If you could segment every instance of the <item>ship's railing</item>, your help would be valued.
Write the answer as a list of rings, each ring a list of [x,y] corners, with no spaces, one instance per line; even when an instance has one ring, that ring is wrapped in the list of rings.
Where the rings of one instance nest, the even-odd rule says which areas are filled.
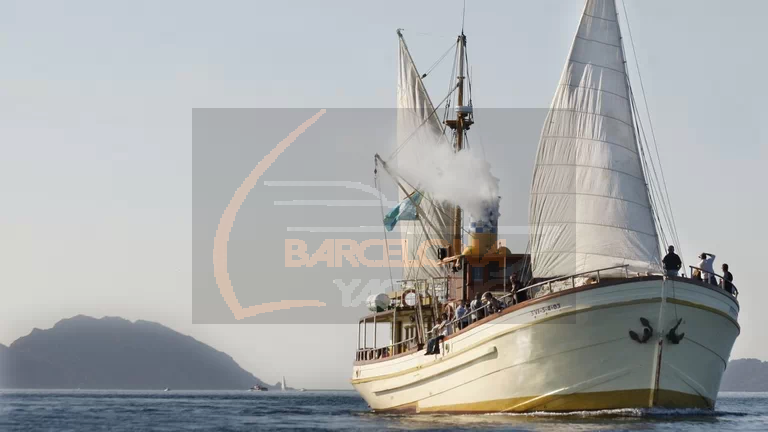
[[[463,323],[465,327],[481,319],[480,316],[484,318],[507,307],[512,305],[513,296],[515,293],[511,292],[496,298],[499,303],[499,310],[497,311],[491,311],[491,309],[494,305],[490,303],[486,303],[478,308],[472,309],[468,307],[466,314],[461,317],[456,317],[447,323],[446,325],[451,326],[452,332],[457,332],[464,328],[459,325]],[[442,331],[444,327],[434,328],[427,331],[427,337],[433,337],[437,331]]]
[[[586,283],[599,283],[602,277],[607,277],[615,278],[619,275],[630,279],[629,265],[625,264],[576,274],[552,279],[528,286],[496,298],[501,303],[500,308],[504,309],[514,303],[513,296],[527,291],[527,300],[551,293],[553,284],[565,283],[561,290],[575,288],[577,279],[586,279]],[[489,309],[494,305],[487,303],[476,309],[467,308],[467,313],[461,317],[457,317],[448,322],[454,332],[461,330],[458,323],[463,323],[467,326],[480,319],[480,315],[486,317],[495,312]],[[721,275],[710,273],[719,280],[718,286],[725,288],[725,279]],[[427,337],[434,337],[437,331],[442,331],[443,327],[427,331]],[[732,296],[738,297],[736,286],[731,283],[733,289]],[[696,269],[703,274],[708,273],[696,267],[690,266],[691,270]],[[532,295],[530,294],[535,291],[539,291]]]
[[[594,279],[594,283],[599,283],[601,278],[607,276],[616,277],[617,272],[620,276],[623,273],[624,278],[629,278],[628,264],[609,267],[552,279],[522,288],[515,292],[511,292],[496,298],[501,304],[500,307],[502,310],[514,303],[513,297],[523,292],[527,292],[527,298],[530,299],[552,292],[552,285],[561,282],[571,282],[560,289],[568,289],[576,287],[576,280],[579,278],[587,278],[591,275]],[[460,323],[467,325],[479,320],[481,314],[484,318],[495,312],[489,309],[494,305],[487,303],[479,308],[473,309],[467,309],[466,315],[449,321],[447,325],[451,326],[453,332],[461,330]],[[443,326],[438,329],[432,329],[426,332],[428,337],[434,337],[437,331],[443,331]],[[529,293],[538,291],[536,296]]]
[[[629,264],[625,264],[616,266],[598,269],[567,276],[551,279],[528,286],[519,290],[518,292],[527,292],[529,299],[552,293],[553,283],[557,289],[557,285],[561,285],[559,290],[575,288],[577,279],[587,279],[587,282],[596,283],[600,283],[601,277],[601,271],[604,278],[607,274],[614,278],[618,275],[623,275],[624,278],[629,278]]]
[[[404,340],[400,342],[383,347],[375,348],[361,348],[357,350],[355,361],[361,361],[374,360],[389,357],[407,351],[408,347],[407,344],[412,343],[416,344],[416,336],[412,337],[412,338]]]
[[[691,273],[691,279],[700,281],[711,284],[711,285],[718,286],[730,294],[735,298],[739,297],[738,296],[738,290],[735,285],[731,282],[726,280],[724,276],[711,272],[706,271],[700,268],[693,266],[689,266]],[[700,276],[698,278],[693,276],[695,270],[697,270]],[[730,283],[731,291],[729,291],[726,288]],[[714,278],[716,283],[711,282],[710,278]]]

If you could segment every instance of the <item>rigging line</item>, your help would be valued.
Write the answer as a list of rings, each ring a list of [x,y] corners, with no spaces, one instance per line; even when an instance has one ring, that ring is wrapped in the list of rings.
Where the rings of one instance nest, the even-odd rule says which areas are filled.
[[[472,90],[471,67],[467,77],[468,86],[469,106],[472,106]],[[469,68],[469,64],[470,65],[468,57],[468,50],[465,43],[464,50],[465,63]],[[463,41],[466,42],[466,40]]]
[[[426,36],[442,38],[448,38],[453,39],[453,36],[449,35],[435,33],[421,32],[402,28],[399,30],[404,31],[408,31],[409,34],[416,34]]]
[[[414,61],[406,42],[400,30],[398,30],[398,36],[403,48],[404,48],[410,63],[410,64],[417,76],[421,76],[420,75]],[[433,109],[432,113],[427,118],[427,119],[434,115],[439,107],[439,104],[436,108],[433,104],[431,98],[428,93],[424,84],[423,80],[419,78],[418,84],[420,84],[421,90],[425,93],[428,104],[427,107],[432,107]],[[415,133],[421,126],[421,125],[413,132]],[[444,128],[442,132],[444,136],[445,134]],[[451,90],[449,87],[449,96]]]
[[[442,206],[422,191],[414,186],[404,178],[400,176],[400,178],[403,182],[414,190],[421,192],[422,198],[427,200],[432,204],[434,209],[436,209],[441,212],[443,216],[447,217],[452,225],[455,221],[455,218],[447,213],[442,208]],[[469,230],[467,230],[461,223],[461,231],[467,234],[471,234]]]
[[[440,230],[436,229],[429,219],[425,216],[424,211],[413,199],[413,193],[409,194],[405,189],[401,182],[396,179],[394,179],[397,185],[402,192],[406,194],[409,200],[414,207],[417,213],[417,216],[421,216],[420,222],[423,224],[422,220],[426,220],[432,230],[436,232],[440,232]],[[388,174],[390,174],[385,161],[381,160],[382,166]],[[375,156],[380,159],[379,155]],[[426,232],[426,229],[423,230]]]
[[[448,91],[451,91],[452,88],[457,88],[457,83],[454,83],[454,77],[453,75],[456,71],[460,48],[458,39],[455,44],[455,49],[453,63],[451,69],[451,76],[449,76],[449,82]],[[443,115],[443,132],[444,134],[448,126],[447,127],[446,121],[450,113],[450,108],[452,100],[451,100],[446,103]],[[453,133],[452,136],[453,139]]]
[[[638,147],[641,157],[641,165],[644,175],[648,182],[647,186],[649,186],[648,193],[649,202],[651,207],[652,216],[659,232],[661,236],[662,241],[666,242],[666,233],[665,235],[663,224],[660,217],[656,200],[657,192],[651,175],[649,166],[645,151],[645,146],[643,146],[641,137],[637,134],[637,141]],[[633,118],[637,118],[637,113],[633,110]],[[632,94],[630,87],[630,98]],[[637,122],[634,127],[637,128]]]
[[[433,209],[437,210],[453,224],[455,220],[453,216],[447,213],[437,201],[432,199],[428,194],[426,194],[420,189],[411,184],[408,180],[401,176],[392,174],[385,167],[385,171],[394,181],[398,182],[398,179],[415,191],[419,191],[421,193],[422,199],[425,199],[433,205]],[[470,234],[470,231],[462,225],[461,229],[463,233]],[[421,208],[420,204],[415,207]],[[435,232],[441,232],[435,229]]]
[[[649,187],[648,190],[648,197],[651,208],[651,214],[657,229],[657,242],[666,242],[666,234],[664,230],[664,226],[659,215],[658,208],[655,197],[654,183],[653,183],[647,158],[645,152],[645,146],[643,146],[641,136],[634,130],[637,129],[637,120],[633,126],[633,131],[641,158],[641,165],[645,177]],[[628,80],[626,80],[630,97],[632,100],[632,91]],[[637,111],[631,109],[633,120],[637,119]],[[660,243],[657,247],[661,248]]]
[[[440,106],[447,100],[458,87],[457,86],[442,100],[422,122],[409,136],[403,143],[399,145],[396,149],[390,156],[387,160],[392,160],[416,134],[432,117]]]
[[[677,232],[675,219],[666,183],[665,176],[658,149],[657,141],[655,136],[655,132],[650,114],[649,107],[647,101],[646,93],[644,89],[644,84],[641,73],[638,60],[627,11],[626,6],[626,2],[622,0],[622,5],[624,12],[624,17],[627,24],[628,33],[633,51],[633,56],[635,60],[635,64],[640,84],[646,110],[646,114],[649,121],[649,126],[655,150],[656,156],[659,162],[663,185],[667,203],[669,207],[672,218],[673,230]]]
[[[667,224],[669,228],[675,243],[679,245],[679,239],[677,229],[674,220],[674,215],[672,212],[671,206],[668,201],[668,195],[667,197],[667,201],[662,201],[663,209]],[[665,198],[665,194],[661,189],[661,183],[657,172],[656,171],[655,163],[651,156],[651,161],[655,182],[654,186],[656,189],[657,193],[662,200]],[[642,123],[639,123],[644,142],[644,144],[650,153],[650,148],[648,148],[648,143]]]
[[[642,120],[639,114],[637,105],[631,84],[627,81],[630,95],[630,103],[633,110],[633,116],[635,119],[637,132],[638,142],[643,148],[648,150],[648,154],[643,153],[644,158],[649,158],[645,163],[649,164],[653,175],[651,178],[651,172],[648,173],[649,179],[653,181],[652,185],[661,201],[661,208],[673,238],[676,242],[676,230],[673,219],[670,214],[671,208],[668,202],[664,200],[665,196],[663,192],[660,188],[660,182],[658,173],[656,169],[656,164],[648,146],[648,142]]]
[[[429,75],[439,64],[443,60],[444,60],[451,51],[453,49],[455,49],[455,43],[454,43],[445,51],[437,61],[436,60],[421,77],[423,79]]]
[[[387,265],[389,273],[390,279],[390,284],[392,291],[395,291],[394,280],[392,274],[391,261],[390,263],[389,252],[388,239],[387,232],[386,228],[383,223],[385,217],[384,210],[383,196],[381,191],[380,184],[378,180],[378,160],[375,160],[374,179],[375,186],[379,192],[381,216],[383,232],[384,232],[386,250],[383,252],[386,256],[387,260]]]
[[[626,52],[623,46],[623,39],[620,35],[621,44],[620,51],[621,51],[624,69],[623,73],[625,77],[625,84],[631,100],[630,104],[631,118],[630,116],[631,127],[635,143],[641,156],[641,166],[648,183],[646,188],[648,196],[649,202],[652,208],[651,212],[652,218],[657,227],[657,242],[663,241],[666,243],[666,234],[661,216],[668,220],[664,203],[663,197],[659,200],[657,185],[658,179],[653,162],[653,158],[646,156],[645,148],[640,131],[641,123],[639,114],[635,103],[632,102],[634,98],[632,88],[626,68]],[[660,244],[658,244],[660,254],[659,259],[662,251]],[[652,169],[654,176],[651,176]],[[661,209],[661,215],[658,213]],[[618,22],[618,11],[617,14],[616,12]]]
[[[661,189],[659,178],[652,155],[643,153],[644,158],[648,158],[645,164],[649,164],[653,174],[652,178],[649,171],[648,176],[651,181],[651,185],[652,191],[656,193],[657,198],[660,202],[660,208],[663,214],[667,226],[670,230],[670,235],[674,242],[679,244],[679,240],[673,218],[671,215],[671,208],[664,199],[665,195]],[[638,112],[634,94],[630,85],[630,96],[638,131],[638,135],[639,143],[643,149],[648,149],[650,153],[648,146],[648,142],[641,119]]]

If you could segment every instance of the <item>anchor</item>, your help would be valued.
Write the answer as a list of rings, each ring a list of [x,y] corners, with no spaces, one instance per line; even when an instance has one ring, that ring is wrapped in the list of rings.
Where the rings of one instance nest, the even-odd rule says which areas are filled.
[[[677,328],[681,325],[683,318],[679,318],[675,326],[671,328],[669,332],[666,334],[666,338],[673,344],[679,344],[683,339],[686,333],[677,334]]]
[[[640,319],[641,323],[644,327],[642,336],[640,336],[635,332],[631,330],[629,332],[629,336],[634,340],[639,343],[646,343],[651,337],[653,333],[653,329],[649,322],[646,318],[642,317]]]

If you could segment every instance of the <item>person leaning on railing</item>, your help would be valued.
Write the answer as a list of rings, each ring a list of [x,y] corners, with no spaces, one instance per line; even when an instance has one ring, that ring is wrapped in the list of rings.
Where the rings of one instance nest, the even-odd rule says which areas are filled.
[[[443,313],[438,319],[437,323],[430,332],[434,336],[429,339],[427,349],[425,355],[436,354],[440,353],[439,343],[446,337],[452,334],[452,327],[448,321],[448,317],[446,313]]]
[[[668,248],[668,254],[664,257],[662,261],[664,266],[665,272],[667,276],[674,277],[678,276],[682,263],[680,257],[674,252],[675,248],[671,244]]]
[[[471,314],[471,322],[475,322],[480,320],[485,317],[485,311],[483,308],[482,294],[478,293],[477,292],[476,297],[470,304]]]
[[[503,309],[500,302],[489,292],[486,292],[483,296],[483,303],[487,306],[486,310],[486,314],[491,314],[499,312]]]

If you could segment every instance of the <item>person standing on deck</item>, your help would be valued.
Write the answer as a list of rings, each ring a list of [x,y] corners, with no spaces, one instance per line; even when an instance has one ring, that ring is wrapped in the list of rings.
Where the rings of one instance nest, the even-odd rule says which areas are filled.
[[[469,312],[467,308],[466,301],[462,300],[459,306],[456,310],[456,318],[458,321],[458,329],[461,330],[468,325],[468,312]]]
[[[704,282],[711,283],[709,284],[718,285],[714,274],[713,264],[715,259],[716,258],[714,254],[706,253],[702,253],[699,257],[701,260],[698,267],[702,270]]]
[[[515,272],[510,276],[511,296],[511,304],[517,304],[518,302],[517,295],[518,291],[521,287],[521,284],[519,280],[517,272]]]
[[[674,277],[678,276],[682,263],[680,257],[674,252],[675,248],[671,244],[668,248],[668,253],[663,259],[663,264],[665,271],[666,275],[670,277]]]
[[[470,305],[471,313],[471,322],[475,322],[483,319],[485,315],[485,310],[481,308],[483,307],[482,297],[480,293],[476,293],[476,298],[472,301]]]
[[[733,279],[733,275],[729,270],[728,264],[724,263],[722,266],[723,276],[722,281],[722,288],[730,294],[734,294],[734,288],[732,283]]]

